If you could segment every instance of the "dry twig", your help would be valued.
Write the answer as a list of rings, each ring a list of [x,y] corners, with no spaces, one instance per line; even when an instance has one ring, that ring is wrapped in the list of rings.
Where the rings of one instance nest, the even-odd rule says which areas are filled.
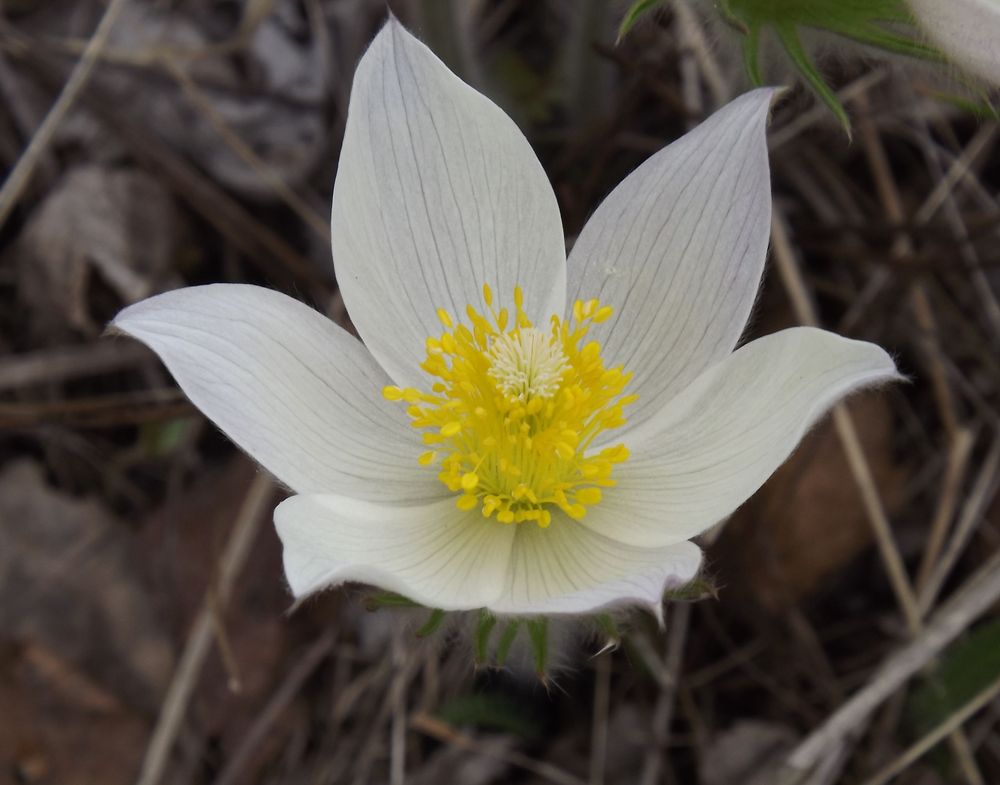
[[[785,766],[776,781],[781,785],[800,785],[809,781],[815,771],[832,755],[841,754],[846,744],[866,723],[871,714],[912,676],[923,669],[953,640],[1000,598],[1000,552],[992,557],[954,596],[933,615],[921,633],[887,658],[870,677],[867,685],[850,699],[787,756]]]
[[[193,625],[182,657],[176,670],[147,749],[137,785],[156,785],[163,776],[171,748],[179,731],[191,696],[214,635],[213,626],[213,615],[227,604],[237,577],[248,555],[264,514],[274,493],[274,484],[268,476],[261,474],[254,479],[236,519],[223,552],[218,562],[217,575],[205,598]]]
[[[0,227],[2,227],[23,192],[36,168],[42,155],[52,139],[54,134],[87,83],[99,58],[99,54],[105,45],[113,25],[125,5],[125,0],[111,0],[104,13],[94,33],[84,49],[80,59],[42,123],[33,135],[31,141],[0,189]]]

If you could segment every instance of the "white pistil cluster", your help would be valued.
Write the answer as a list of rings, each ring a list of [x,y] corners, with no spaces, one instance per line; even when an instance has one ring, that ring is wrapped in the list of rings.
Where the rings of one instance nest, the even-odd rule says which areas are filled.
[[[566,356],[559,344],[550,333],[545,333],[535,328],[527,328],[514,333],[504,333],[494,339],[489,351],[492,366],[488,373],[494,380],[501,391],[506,395],[525,403],[529,398],[550,399],[559,389],[562,378],[569,368]]]

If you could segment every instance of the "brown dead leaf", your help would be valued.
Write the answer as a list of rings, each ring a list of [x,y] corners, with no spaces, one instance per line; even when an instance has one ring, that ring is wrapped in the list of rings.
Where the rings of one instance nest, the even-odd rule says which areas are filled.
[[[713,552],[733,593],[749,594],[775,614],[797,605],[829,577],[859,555],[872,541],[871,527],[832,422],[828,417],[808,436],[793,455],[748,503],[733,516]],[[848,404],[888,513],[900,503],[905,472],[894,462],[892,440],[892,412],[884,394],[872,394],[855,398]]]
[[[88,296],[95,273],[126,302],[133,302],[150,295],[163,284],[162,278],[173,253],[177,228],[172,198],[154,179],[139,170],[110,168],[98,165],[85,165],[69,170],[30,218],[13,252],[18,262],[19,292],[22,300],[30,309],[31,319],[28,326],[39,337],[59,336],[71,331],[94,335],[103,329],[103,316],[94,318]]]
[[[171,59],[197,83],[226,127],[264,163],[268,170],[292,188],[305,184],[327,150],[329,127],[323,108],[330,72],[324,40],[313,30],[307,15],[295,4],[283,3],[258,22],[236,59],[230,51],[217,49],[218,41],[207,31],[218,23],[206,9],[201,13],[136,4],[125,7],[111,36],[113,48],[140,60]],[[245,197],[263,201],[274,201],[273,187],[240,156],[213,123],[177,85],[149,91],[141,73],[120,71],[101,75],[98,80],[109,92],[128,100],[165,141],[200,164],[217,180]]]
[[[94,785],[123,785],[134,781],[149,729],[141,718],[121,705],[100,686],[90,682],[89,677],[51,651],[35,645],[7,651],[0,659],[0,770],[25,785]]]
[[[58,662],[67,662],[104,690],[129,704],[149,708],[157,704],[173,665],[172,647],[156,617],[144,586],[140,583],[131,552],[131,536],[97,500],[73,498],[48,485],[40,467],[24,459],[8,466],[0,476],[0,573],[0,641],[17,642],[54,654]],[[42,667],[45,661],[36,659],[34,666],[38,674],[56,674],[59,669]]]

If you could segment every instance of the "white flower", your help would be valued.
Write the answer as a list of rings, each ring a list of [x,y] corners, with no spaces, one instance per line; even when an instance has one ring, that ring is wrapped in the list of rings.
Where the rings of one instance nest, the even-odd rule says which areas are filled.
[[[951,60],[971,73],[995,85],[1000,85],[1000,0],[907,0],[916,19],[926,34]]]
[[[689,582],[699,569],[701,550],[688,540],[729,515],[763,483],[828,407],[850,391],[896,377],[893,361],[879,347],[810,328],[788,329],[734,350],[753,305],[769,240],[770,196],[765,129],[772,93],[763,89],[743,96],[643,164],[605,200],[582,231],[567,262],[559,212],[552,189],[525,138],[503,111],[461,81],[395,21],[387,23],[357,67],[333,200],[333,252],[340,289],[364,345],[309,307],[268,289],[242,285],[197,286],[163,294],[124,309],[112,325],[154,348],[192,401],[235,442],[296,493],[275,510],[287,577],[296,597],[350,580],[375,584],[434,608],[487,608],[498,614],[572,614],[637,602],[658,610],[664,589]]]

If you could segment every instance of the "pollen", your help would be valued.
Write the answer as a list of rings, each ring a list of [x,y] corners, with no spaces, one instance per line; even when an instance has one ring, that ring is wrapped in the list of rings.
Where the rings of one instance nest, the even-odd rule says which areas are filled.
[[[437,312],[445,332],[427,338],[423,369],[431,378],[429,392],[413,388],[385,387],[384,398],[406,404],[412,427],[423,431],[423,441],[430,449],[415,458],[422,466],[438,466],[438,479],[457,495],[456,506],[464,511],[478,508],[483,516],[504,523],[533,522],[544,529],[551,523],[553,507],[578,520],[602,500],[602,489],[612,487],[614,467],[629,457],[624,444],[594,448],[599,435],[625,425],[624,408],[638,399],[623,392],[633,376],[619,367],[605,368],[599,342],[587,339],[591,326],[607,319],[613,310],[595,299],[575,302],[568,320],[552,316],[546,329],[534,326],[523,310],[524,295],[519,286],[515,290],[513,319],[506,308],[495,309],[492,290],[483,286],[484,310],[468,305],[464,324],[440,308]]]

